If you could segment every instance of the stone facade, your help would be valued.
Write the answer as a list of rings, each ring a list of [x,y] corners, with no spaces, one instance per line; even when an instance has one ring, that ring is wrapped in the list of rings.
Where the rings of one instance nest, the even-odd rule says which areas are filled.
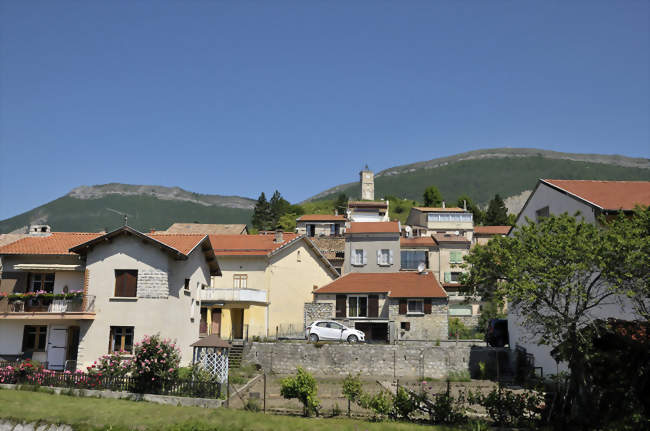
[[[304,304],[304,325],[305,327],[309,324],[317,320],[332,319],[334,313],[333,304],[329,303],[309,302]]]
[[[166,272],[154,270],[139,270],[137,281],[137,296],[141,298],[167,298],[169,295],[169,291],[168,276]]]
[[[389,319],[394,322],[394,339],[400,341],[424,341],[447,340],[448,336],[448,303],[447,298],[432,298],[432,307],[431,314],[399,314],[399,298],[390,298],[389,307]]]
[[[452,372],[464,371],[475,372],[479,362],[489,362],[494,355],[494,349],[459,344],[458,346],[452,345],[437,346],[433,343],[413,343],[390,345],[356,344],[334,344],[316,345],[309,343],[248,343],[244,351],[243,362],[258,364],[267,372],[282,374],[293,374],[299,366],[318,376],[344,376],[351,372],[379,378],[421,378],[425,377],[444,378]]]
[[[479,328],[478,324],[479,322],[480,315],[473,315],[471,316],[449,316],[450,319],[454,318],[458,318],[462,324],[463,323],[468,329],[483,330],[486,328]]]

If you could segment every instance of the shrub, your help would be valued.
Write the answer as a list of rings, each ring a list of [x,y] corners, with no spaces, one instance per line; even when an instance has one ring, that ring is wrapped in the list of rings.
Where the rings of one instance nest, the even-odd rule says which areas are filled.
[[[460,423],[465,421],[466,417],[464,405],[464,399],[463,395],[456,398],[447,393],[437,394],[433,396],[433,402],[430,407],[430,418],[433,423],[445,424]]]
[[[381,417],[394,416],[393,411],[394,406],[393,403],[393,396],[387,390],[381,390],[381,391],[373,395],[365,393],[362,394],[359,400],[359,405],[362,407],[373,411],[377,417]]]
[[[411,414],[416,411],[421,400],[417,397],[407,391],[402,387],[398,387],[395,395],[393,401],[394,410],[394,414],[397,418],[408,419]]]
[[[480,393],[474,394],[470,394],[469,398],[471,402],[479,404],[485,408],[491,418],[497,426],[515,427],[530,425],[537,417],[541,411],[541,407],[543,403],[543,397],[535,392],[530,391],[517,394],[511,391],[505,390],[499,387],[494,389],[486,395]]]
[[[245,410],[255,412],[259,412],[261,409],[261,407],[258,399],[249,398],[245,404],[244,407]]]
[[[320,403],[316,397],[317,393],[317,383],[313,376],[302,368],[298,366],[296,375],[283,379],[281,383],[281,395],[286,399],[297,399],[303,404],[305,416],[309,416],[315,412],[318,416],[318,411]]]
[[[459,371],[453,371],[448,374],[448,376],[447,380],[453,382],[467,382],[471,381],[471,379],[469,371],[465,370],[461,370]]]
[[[349,373],[343,381],[343,396],[351,402],[358,402],[362,394],[362,384],[359,375],[353,376]]]
[[[342,411],[337,402],[335,404],[332,409],[332,413],[331,416],[333,417],[340,416],[342,413]]]
[[[87,367],[88,374],[93,375],[100,375],[108,377],[120,378],[124,377],[131,372],[132,366],[132,362],[130,358],[123,356],[126,352],[121,352],[104,355],[102,356],[89,367]]]
[[[151,336],[145,336],[141,342],[135,344],[135,354],[132,363],[132,376],[135,380],[136,390],[142,392],[150,390],[156,392],[164,380],[176,379],[178,372],[178,368],[180,361],[180,351],[171,341],[166,339],[162,340],[159,334]]]

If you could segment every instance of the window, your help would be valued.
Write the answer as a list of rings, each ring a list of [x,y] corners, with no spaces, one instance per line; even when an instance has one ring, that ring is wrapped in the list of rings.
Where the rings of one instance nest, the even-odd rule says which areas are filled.
[[[401,330],[408,331],[410,330],[410,322],[401,322],[400,325]]]
[[[367,317],[368,315],[367,311],[368,300],[367,296],[348,296],[348,317]]]
[[[246,289],[247,287],[247,275],[243,274],[234,274],[233,277],[233,288],[238,289]]]
[[[377,261],[378,265],[387,266],[391,264],[392,264],[392,250],[386,249],[380,249],[382,250],[377,250]]]
[[[424,312],[423,300],[421,299],[409,299],[408,302],[408,314],[423,314]]]
[[[450,263],[457,264],[458,264],[463,262],[462,255],[461,251],[450,251]]]
[[[30,287],[33,292],[43,291],[51,293],[53,292],[54,285],[55,275],[54,273],[30,273],[31,281],[31,285]]]
[[[423,262],[427,268],[428,266],[427,251],[404,250],[400,252],[401,260],[401,269],[410,270],[414,270],[418,269],[418,265]]]
[[[337,234],[337,225],[335,224],[331,224],[330,227],[330,235],[333,236]]]
[[[355,249],[354,251],[352,263],[354,265],[363,265],[367,264],[367,257],[366,253],[364,249]]]
[[[463,213],[457,214],[459,213],[430,213],[427,220],[430,222],[453,222],[457,223],[460,222],[472,222],[473,218],[473,214],[469,213],[470,214]]]
[[[301,252],[299,249],[297,252],[297,262],[301,262]]]
[[[548,205],[536,211],[536,218],[538,221],[543,218],[548,217],[549,217],[550,214]]]
[[[190,285],[190,279],[186,279],[188,278],[184,279],[184,288],[185,290],[189,290],[190,288],[189,283]]]
[[[137,297],[137,284],[138,270],[115,270],[115,290],[114,297]]]
[[[450,282],[453,283],[459,283],[460,281],[461,272],[451,272],[450,275]]]
[[[124,351],[122,352],[132,353],[133,349],[133,343],[134,327],[130,326],[110,326],[109,353],[117,352]]]
[[[41,352],[45,351],[46,342],[47,326],[33,326],[25,325],[24,330],[22,348],[22,352],[29,351],[37,351]]]

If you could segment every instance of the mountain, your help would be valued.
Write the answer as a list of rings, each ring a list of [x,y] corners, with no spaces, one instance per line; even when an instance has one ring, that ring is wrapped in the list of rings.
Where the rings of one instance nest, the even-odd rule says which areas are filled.
[[[23,229],[31,224],[49,224],[54,231],[91,231],[110,230],[123,225],[123,217],[117,213],[128,213],[128,224],[138,230],[165,229],[175,222],[234,223],[249,223],[255,201],[244,197],[200,194],[190,192],[177,187],[130,185],[114,183],[104,185],[79,187],[62,197],[19,215],[0,221],[0,234]]]
[[[608,180],[650,180],[650,159],[640,158],[631,158],[618,155],[576,154],[526,148],[499,148],[473,151],[451,156],[389,168],[375,174],[375,197],[393,196],[420,201],[425,188],[434,184],[448,202],[454,202],[462,194],[468,194],[477,204],[486,205],[496,192],[506,199],[511,212],[518,212],[539,178],[585,179]],[[353,182],[332,187],[306,200],[334,199],[338,194],[343,193],[353,198],[358,198],[360,194],[359,182]]]

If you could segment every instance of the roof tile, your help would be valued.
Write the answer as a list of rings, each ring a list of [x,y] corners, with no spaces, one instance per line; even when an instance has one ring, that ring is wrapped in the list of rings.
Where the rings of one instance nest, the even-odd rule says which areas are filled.
[[[328,284],[314,291],[315,294],[328,293],[388,293],[389,297],[398,298],[447,298],[446,293],[431,271],[423,274],[415,272],[398,272],[396,273],[349,273]]]
[[[591,203],[605,210],[633,210],[637,204],[650,206],[650,181],[606,181],[584,180],[565,180],[543,179],[542,181],[574,195],[583,200]]]

